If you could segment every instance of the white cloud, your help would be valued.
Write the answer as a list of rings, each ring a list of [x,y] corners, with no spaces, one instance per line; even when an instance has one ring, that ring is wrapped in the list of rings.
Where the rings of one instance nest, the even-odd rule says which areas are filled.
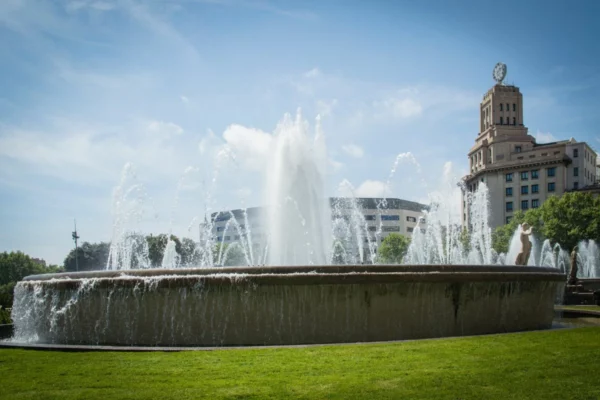
[[[254,170],[258,170],[262,171],[265,167],[267,156],[272,140],[272,135],[261,130],[252,128],[248,128],[237,124],[233,124],[228,127],[222,135],[229,147],[234,153],[237,161],[241,163],[245,167]]]
[[[187,96],[183,95],[182,96],[181,94],[180,99],[184,104],[188,104],[189,102],[189,98]]]
[[[332,169],[334,173],[337,172],[339,172],[344,166],[344,164],[335,160],[330,158],[329,160],[329,164]]]
[[[417,101],[411,98],[396,98],[392,97],[381,101],[376,101],[373,105],[375,110],[375,114],[384,117],[391,117],[401,119],[403,119],[421,115],[423,111],[423,106]]]
[[[309,78],[314,78],[318,77],[322,75],[321,72],[318,68],[314,68],[304,73],[304,77]]]
[[[354,191],[355,197],[385,197],[390,196],[390,192],[389,188],[384,182],[375,180],[367,180],[362,183]]]
[[[239,198],[241,199],[245,199],[251,196],[253,193],[252,189],[251,189],[247,187],[243,187],[243,188],[238,189],[235,191],[235,195]]]
[[[82,10],[88,8],[97,11],[109,11],[117,7],[114,2],[98,0],[97,1],[87,0],[73,0],[68,2],[65,8],[69,12],[74,12]]]
[[[357,158],[362,158],[364,154],[364,152],[363,148],[357,145],[353,144],[349,144],[342,146],[342,150],[347,154],[352,157]]]
[[[114,181],[120,170],[121,166],[131,161],[150,176],[157,178],[167,176],[171,179],[181,174],[189,164],[184,164],[186,153],[194,154],[185,147],[178,147],[173,138],[184,134],[183,129],[176,124],[156,121],[109,128],[100,126],[82,125],[71,121],[56,119],[55,125],[51,125],[43,130],[23,130],[6,127],[0,129],[0,165],[14,166],[14,161],[19,162],[25,173],[29,172],[35,175],[56,177],[66,182],[102,185]]]
[[[147,126],[148,130],[151,134],[155,135],[164,139],[168,139],[172,137],[180,135],[184,132],[182,128],[178,125],[174,123],[170,122],[156,121],[150,121]]]
[[[209,149],[209,148],[217,146],[219,141],[213,131],[209,129],[206,134],[200,141],[198,145],[198,150],[200,154],[200,155],[204,155],[208,153]]]
[[[536,141],[539,143],[545,143],[554,142],[558,140],[557,138],[550,133],[546,133],[538,131],[535,136]]]
[[[320,116],[325,117],[332,114],[333,109],[334,109],[338,102],[337,99],[333,99],[329,101],[325,100],[317,100],[316,105],[317,112]]]

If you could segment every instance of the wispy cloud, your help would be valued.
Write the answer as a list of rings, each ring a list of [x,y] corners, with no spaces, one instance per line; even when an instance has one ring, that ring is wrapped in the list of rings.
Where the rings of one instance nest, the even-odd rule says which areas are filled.
[[[364,154],[364,152],[363,148],[357,145],[353,144],[349,144],[342,146],[342,150],[347,154],[352,157],[357,158],[362,158]]]
[[[376,101],[373,103],[374,113],[377,118],[408,118],[421,115],[423,111],[423,106],[413,98],[396,98],[392,97],[381,101]]]
[[[74,12],[79,11],[84,9],[88,9],[98,11],[109,11],[114,9],[118,6],[114,1],[100,0],[73,0],[66,3],[65,9],[69,12]]]
[[[558,140],[553,134],[548,132],[546,133],[539,131],[538,131],[535,136],[537,142],[540,143],[545,143],[554,142]]]
[[[343,181],[339,186],[338,194],[342,196],[353,197],[364,197],[369,198],[384,197],[388,197],[392,194],[389,188],[384,182],[376,180],[366,180],[361,183],[357,188],[353,188],[351,184],[347,181]]]

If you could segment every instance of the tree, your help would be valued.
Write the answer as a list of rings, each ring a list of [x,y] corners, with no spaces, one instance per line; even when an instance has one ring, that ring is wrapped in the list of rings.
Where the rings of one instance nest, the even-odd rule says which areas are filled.
[[[555,243],[559,243],[563,249],[571,250],[580,240],[589,239],[600,240],[600,197],[594,197],[591,193],[569,192],[560,197],[552,196],[543,203],[541,209],[541,217],[544,223],[543,228],[544,236]]]
[[[47,268],[45,264],[34,261],[31,257],[21,252],[12,252],[10,253],[4,252],[0,254],[0,285],[4,285],[22,280],[26,276],[36,274],[47,273]]]
[[[148,254],[151,266],[156,268],[161,267],[164,255],[165,250],[169,239],[175,242],[176,250],[177,254],[181,255],[182,251],[182,244],[180,240],[174,235],[167,236],[166,234],[160,234],[155,236],[151,235],[147,236],[146,239],[148,243]]]
[[[75,256],[76,250],[72,249],[64,260],[64,267],[66,271],[88,271],[105,269],[108,259],[110,248],[110,244],[106,242],[94,243],[85,242],[79,246],[77,250],[77,261]]]
[[[497,227],[492,234],[492,248],[498,253],[507,253],[509,248],[511,239],[520,224],[526,222],[533,227],[533,235],[539,239],[543,239],[542,221],[539,209],[530,209],[525,213],[522,211],[515,212],[510,222],[505,225]]]
[[[246,266],[246,261],[245,256],[242,250],[238,244],[232,244],[218,243],[214,245],[213,252],[213,263],[217,266]],[[221,257],[220,264],[219,261],[219,257]]]
[[[379,248],[378,253],[379,262],[384,263],[397,264],[401,263],[407,251],[410,244],[410,238],[397,233],[390,233],[383,241]]]
[[[11,308],[13,302],[14,288],[17,282],[29,275],[49,273],[57,272],[61,272],[61,269],[54,265],[46,266],[44,262],[40,262],[21,252],[13,252],[9,253],[5,252],[0,254],[0,323],[10,323],[10,315],[6,309]]]
[[[571,192],[563,194],[560,198],[553,195],[545,201],[540,208],[528,210],[525,214],[521,211],[516,212],[509,223],[496,229],[493,233],[492,241],[494,249],[499,253],[508,251],[511,239],[519,224],[526,222],[534,228],[533,232],[538,240],[548,239],[553,243],[559,243],[563,249],[570,250],[581,240],[589,239],[600,240],[600,197],[595,197],[589,193]]]
[[[193,240],[189,238],[182,238],[181,241],[181,252],[179,253],[181,257],[181,265],[188,266],[192,267],[197,266],[200,261],[200,254],[197,248],[197,244]]]
[[[460,234],[459,239],[463,247],[463,250],[467,252],[470,251],[471,247],[471,236],[469,230],[465,227],[461,229],[461,233]]]

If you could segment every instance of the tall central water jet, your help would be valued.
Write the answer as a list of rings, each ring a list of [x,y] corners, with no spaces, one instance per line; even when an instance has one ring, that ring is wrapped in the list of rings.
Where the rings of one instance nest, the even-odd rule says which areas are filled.
[[[310,135],[310,129],[308,123],[302,120],[299,110],[294,121],[290,115],[286,114],[275,130],[273,139],[271,157],[267,165],[266,203],[269,207],[267,227],[269,232],[268,265],[298,265],[329,264],[332,239],[331,234],[331,214],[329,202],[325,192],[325,184],[324,179],[327,160],[324,138],[320,128],[320,121],[318,116],[314,135]]]

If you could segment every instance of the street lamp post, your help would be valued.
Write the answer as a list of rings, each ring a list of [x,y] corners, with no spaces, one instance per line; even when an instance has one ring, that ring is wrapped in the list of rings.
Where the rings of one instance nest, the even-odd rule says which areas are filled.
[[[74,240],[75,244],[75,252],[76,268],[77,273],[79,269],[78,266],[78,241],[79,237],[77,233],[76,222],[76,220],[74,220],[74,230],[72,233],[72,239]]]

